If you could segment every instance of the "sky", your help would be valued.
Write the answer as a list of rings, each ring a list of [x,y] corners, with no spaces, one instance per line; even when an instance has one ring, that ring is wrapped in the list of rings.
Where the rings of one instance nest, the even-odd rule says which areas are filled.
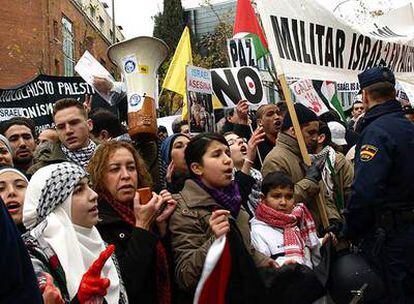
[[[138,36],[152,36],[153,28],[153,22],[152,17],[163,10],[163,0],[113,0],[115,3],[115,18],[116,24],[123,27],[123,34],[127,39]],[[204,1],[200,0],[182,0],[182,4],[184,8],[197,7]],[[109,7],[108,12],[111,16],[112,12],[112,0],[102,0],[107,3]],[[227,1],[229,0],[212,0],[211,3],[218,3]]]

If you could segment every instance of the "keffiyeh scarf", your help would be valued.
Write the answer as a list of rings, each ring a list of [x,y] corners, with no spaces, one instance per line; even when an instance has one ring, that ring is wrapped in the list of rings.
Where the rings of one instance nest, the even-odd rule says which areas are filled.
[[[87,166],[89,161],[92,157],[96,149],[97,145],[91,140],[89,140],[89,143],[87,147],[78,149],[79,150],[74,151],[70,151],[67,147],[62,144],[61,143],[61,148],[63,152],[70,161],[83,167],[84,169]]]
[[[293,210],[292,213],[288,214],[278,211],[262,203],[257,207],[255,216],[259,220],[264,222],[270,226],[275,228],[279,228],[283,229],[284,247],[285,257],[290,257],[301,262],[303,265],[305,254],[305,247],[315,247],[319,242],[316,232],[315,224],[310,212],[304,204],[297,204]]]
[[[35,199],[39,200],[35,211],[37,215],[33,216],[29,216],[31,222],[24,222],[26,228],[31,229],[40,223],[58,206],[64,203],[66,200],[72,193],[76,184],[83,178],[87,176],[87,172],[80,167],[74,164],[67,162],[59,163],[59,165],[55,166],[50,176],[46,181],[41,190],[39,197]],[[32,182],[29,186],[33,186]]]

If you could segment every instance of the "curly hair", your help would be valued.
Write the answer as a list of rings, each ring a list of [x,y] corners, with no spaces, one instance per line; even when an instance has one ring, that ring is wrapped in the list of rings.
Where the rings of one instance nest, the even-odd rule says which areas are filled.
[[[152,182],[151,177],[142,158],[132,145],[129,143],[121,141],[107,141],[99,145],[88,165],[87,170],[89,173],[93,189],[100,195],[110,198],[111,196],[104,182],[104,176],[107,171],[108,173],[107,167],[109,159],[116,150],[124,148],[128,150],[132,155],[135,161],[135,165],[137,169],[138,179],[138,188],[147,187],[152,187]]]

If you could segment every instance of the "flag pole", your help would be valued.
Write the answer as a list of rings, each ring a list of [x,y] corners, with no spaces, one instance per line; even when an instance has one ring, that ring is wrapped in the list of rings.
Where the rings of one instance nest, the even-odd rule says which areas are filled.
[[[287,84],[286,77],[284,74],[280,74],[278,77],[283,91],[290,116],[292,120],[293,126],[303,160],[306,165],[309,166],[311,165],[311,160],[304,141],[303,135],[301,131],[297,115],[295,111],[294,104],[292,99],[291,92]],[[319,190],[319,194],[316,200],[317,205],[318,209],[321,219],[323,227],[326,228],[329,226],[329,222],[325,205],[326,205],[324,195]]]
[[[304,162],[307,166],[311,166],[311,160],[306,147],[297,116],[294,106],[292,95],[287,83],[286,77],[283,70],[282,64],[277,52],[274,53],[275,57],[273,59],[276,61],[273,65],[276,71],[277,76],[287,105],[288,111],[292,121],[293,126],[300,150],[302,158]],[[329,222],[326,209],[326,204],[324,195],[319,190],[319,194],[316,201],[317,206],[322,223],[322,224],[325,229],[329,226]],[[258,16],[260,22],[261,24],[260,18]],[[277,82],[274,84],[277,85]]]

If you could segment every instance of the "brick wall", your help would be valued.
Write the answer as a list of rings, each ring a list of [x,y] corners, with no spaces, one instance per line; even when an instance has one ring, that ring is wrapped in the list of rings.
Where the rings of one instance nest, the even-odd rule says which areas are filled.
[[[72,22],[74,29],[75,62],[76,62],[87,48],[111,73],[116,69],[110,62],[106,55],[106,51],[110,43],[100,34],[98,29],[82,14],[81,9],[74,0],[22,0],[20,1],[9,1],[7,6],[0,6],[0,20],[4,21],[0,29],[0,88],[12,87],[28,81],[38,73],[53,75],[63,75],[64,56],[62,50],[62,19],[63,15]]]

